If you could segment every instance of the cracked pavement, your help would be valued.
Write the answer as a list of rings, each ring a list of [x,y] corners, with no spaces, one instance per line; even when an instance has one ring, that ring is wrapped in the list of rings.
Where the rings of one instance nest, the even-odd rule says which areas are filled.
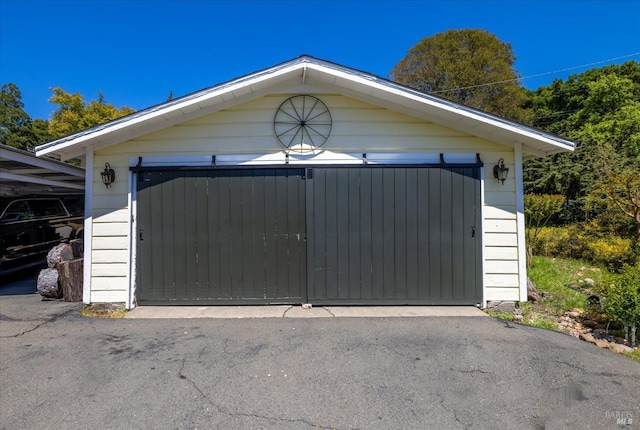
[[[598,429],[617,428],[615,412],[630,414],[640,422],[640,407],[637,395],[640,389],[640,363],[562,334],[481,317],[342,318],[178,319],[94,319],[78,314],[79,304],[42,301],[32,295],[0,298],[0,429],[282,429],[401,429],[589,428]]]
[[[30,294],[26,295],[0,296],[0,339],[20,336],[38,329],[42,326],[55,321],[70,313],[78,312],[81,308],[83,304],[65,302],[60,300],[48,301],[42,300],[39,294]]]

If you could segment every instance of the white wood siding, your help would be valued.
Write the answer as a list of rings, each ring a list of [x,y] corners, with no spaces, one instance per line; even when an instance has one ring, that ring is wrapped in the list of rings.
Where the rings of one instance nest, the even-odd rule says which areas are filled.
[[[100,150],[95,151],[93,188],[92,291],[91,300],[95,302],[104,301],[127,302],[129,290],[127,271],[130,237],[128,194],[131,188],[128,177],[130,157],[158,155],[166,156],[274,153],[282,150],[274,135],[272,122],[275,110],[291,93],[268,96]],[[519,283],[516,202],[513,149],[448,128],[347,97],[335,94],[320,94],[321,98],[331,111],[333,122],[331,136],[323,148],[334,152],[397,152],[478,153],[485,164],[483,223],[485,300],[518,300]],[[508,180],[503,185],[493,178],[493,167],[501,157],[510,169]],[[116,172],[116,181],[109,190],[102,184],[100,175],[106,161]]]
[[[345,152],[364,150],[368,152],[385,151],[422,151],[427,148],[439,152],[467,152],[472,148],[475,153],[478,144],[496,151],[504,150],[504,146],[480,139],[467,134],[353,99],[333,94],[322,94],[321,98],[331,111],[333,122],[331,136],[324,148],[334,151]],[[177,153],[176,149],[189,148],[189,153],[201,153],[208,154],[272,152],[282,150],[273,133],[273,119],[275,110],[290,94],[269,96],[214,113],[194,121],[190,121],[161,131],[155,132],[109,148],[110,153],[132,154],[132,146],[138,155],[165,154]]]
[[[483,153],[482,159],[485,164],[485,192],[484,223],[484,263],[485,271],[484,280],[486,301],[519,301],[519,280],[520,270],[518,244],[518,231],[514,169],[514,153],[510,152]],[[493,176],[493,167],[500,158],[504,158],[506,166],[510,168],[509,174],[504,184],[500,183]]]
[[[129,238],[129,210],[127,198],[129,189],[128,172],[128,160],[96,152],[94,160],[93,201],[93,224],[91,245],[92,249],[91,282],[91,302],[126,302],[129,287],[127,279],[129,254],[128,248]],[[109,189],[102,182],[100,172],[104,169],[105,161],[116,171],[116,179]]]

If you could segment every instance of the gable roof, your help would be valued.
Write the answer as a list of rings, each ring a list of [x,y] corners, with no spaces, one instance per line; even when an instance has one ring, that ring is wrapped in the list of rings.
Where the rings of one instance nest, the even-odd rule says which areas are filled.
[[[339,91],[345,95],[459,130],[478,137],[511,146],[519,141],[525,158],[541,157],[556,153],[575,150],[575,143],[554,135],[428,94],[371,74],[306,55],[257,72],[198,91],[187,95],[134,113],[107,123],[41,145],[36,148],[36,155],[57,155],[63,160],[85,156],[87,146],[99,149],[215,112],[222,109],[263,96],[276,89],[307,83]]]

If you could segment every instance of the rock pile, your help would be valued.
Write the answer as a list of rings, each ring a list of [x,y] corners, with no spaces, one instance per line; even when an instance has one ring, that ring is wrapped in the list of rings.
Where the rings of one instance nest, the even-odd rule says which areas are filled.
[[[82,239],[77,239],[67,243],[61,243],[49,251],[46,260],[49,268],[40,271],[37,281],[37,290],[44,299],[55,299],[64,298],[65,301],[82,301],[83,249],[83,244]]]
[[[580,309],[574,309],[561,316],[558,324],[562,331],[564,331],[582,340],[593,344],[602,348],[607,348],[618,353],[634,350],[623,337],[615,337],[609,333],[606,325],[588,318],[583,315],[584,311]]]

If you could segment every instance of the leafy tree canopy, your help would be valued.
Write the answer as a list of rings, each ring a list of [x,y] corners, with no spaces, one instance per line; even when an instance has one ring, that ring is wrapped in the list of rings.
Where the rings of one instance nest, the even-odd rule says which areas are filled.
[[[570,76],[566,81],[556,80],[549,86],[542,87],[532,93],[528,106],[534,111],[533,125],[544,130],[564,136],[577,142],[579,148],[573,153],[565,153],[526,162],[524,172],[524,184],[526,193],[561,194],[574,203],[574,213],[564,212],[564,216],[574,220],[585,219],[584,202],[592,201],[586,208],[592,211],[599,206],[601,213],[591,213],[596,217],[610,213],[612,207],[622,210],[620,193],[616,191],[619,183],[610,178],[627,178],[640,170],[640,64],[632,61],[619,65],[613,65]],[[600,196],[605,195],[613,203],[615,197],[619,201],[614,205],[595,205],[593,192]],[[635,191],[631,188],[626,195],[630,204]],[[635,216],[626,211],[626,215],[635,220]],[[637,186],[635,181],[629,181],[630,185]]]
[[[35,146],[118,118],[134,112],[132,108],[124,107],[118,108],[106,102],[103,95],[99,94],[97,100],[86,103],[82,95],[78,93],[70,94],[60,88],[52,88],[53,96],[48,100],[58,106],[52,115],[51,120],[33,119],[25,112],[21,92],[15,84],[9,83],[2,86],[0,90],[0,143],[21,149],[32,151]]]
[[[390,74],[392,80],[424,92],[429,93],[475,108],[518,121],[527,122],[526,113],[520,106],[526,100],[526,92],[518,83],[518,74],[513,67],[516,58],[510,44],[501,41],[494,35],[486,31],[477,29],[448,30],[423,39],[408,51],[407,55],[394,67]]]
[[[49,125],[49,132],[53,138],[63,137],[74,133],[121,117],[135,112],[135,110],[128,107],[117,108],[113,105],[106,102],[102,94],[98,94],[98,99],[90,102],[86,103],[83,96],[79,93],[69,94],[61,88],[52,88],[53,95],[48,101],[59,106],[53,113]]]
[[[628,169],[621,171],[615,171],[608,177],[595,185],[592,192],[587,200],[587,208],[597,202],[597,197],[604,196],[606,203],[613,205],[634,222],[636,239],[640,240],[640,170],[632,169]]]
[[[6,145],[20,149],[27,150],[31,150],[38,144],[46,141],[48,124],[44,123],[40,120],[33,121],[29,115],[24,110],[24,106],[21,93],[17,86],[12,83],[7,83],[2,86],[0,90],[0,143]]]

